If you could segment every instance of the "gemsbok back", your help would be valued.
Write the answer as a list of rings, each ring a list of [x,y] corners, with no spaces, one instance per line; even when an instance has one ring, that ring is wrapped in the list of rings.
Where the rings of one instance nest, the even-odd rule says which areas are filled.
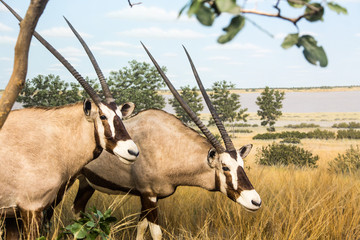
[[[99,156],[103,149],[116,156],[116,161],[130,164],[134,162],[139,153],[137,146],[130,137],[122,121],[123,117],[131,114],[135,104],[127,103],[119,107],[116,104],[104,79],[99,79],[106,99],[102,100],[78,72],[47,42],[38,33],[34,32],[34,36],[57,58],[63,63],[84,88],[91,98],[83,102],[54,108],[33,108],[17,110],[11,112],[0,133],[0,218],[6,218],[6,239],[18,239],[18,229],[16,220],[20,214],[24,227],[24,235],[32,240],[38,235],[44,212],[64,191],[67,183],[72,180],[81,169],[85,165],[95,158]],[[23,20],[12,9],[1,0],[18,19]]]
[[[180,96],[149,52],[145,48],[156,67],[175,97],[206,137],[204,137],[185,125],[174,116],[160,110],[146,110],[124,121],[125,126],[139,147],[141,154],[136,162],[130,166],[121,163],[108,153],[104,152],[96,159],[84,167],[81,173],[79,189],[75,199],[73,209],[76,214],[85,210],[86,204],[95,190],[111,194],[118,194],[125,192],[140,196],[142,206],[140,218],[137,228],[137,239],[143,239],[145,231],[149,227],[153,239],[162,239],[162,232],[158,224],[158,214],[157,201],[173,194],[178,186],[196,186],[211,191],[219,191],[225,194],[232,200],[240,204],[250,211],[257,211],[261,205],[261,200],[245,173],[243,160],[250,152],[252,145],[246,145],[236,150],[223,125],[213,107],[204,89],[189,55],[187,55],[202,93],[226,145],[226,150],[206,127]]]

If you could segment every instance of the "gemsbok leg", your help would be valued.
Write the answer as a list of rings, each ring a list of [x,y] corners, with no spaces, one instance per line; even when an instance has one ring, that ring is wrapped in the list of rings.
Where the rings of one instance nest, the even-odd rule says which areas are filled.
[[[86,205],[89,200],[95,191],[95,189],[90,186],[86,180],[84,176],[80,175],[78,178],[79,182],[79,186],[78,191],[73,204],[72,209],[74,214],[78,217],[80,216],[80,212],[85,212]]]
[[[140,195],[142,208],[141,211],[140,220],[137,227],[137,235],[136,239],[138,240],[142,240],[144,236],[144,235],[148,225],[149,226],[150,232],[153,239],[154,240],[160,240],[162,237],[162,232],[160,227],[158,224],[158,212],[157,199],[156,195],[149,193],[148,193]]]

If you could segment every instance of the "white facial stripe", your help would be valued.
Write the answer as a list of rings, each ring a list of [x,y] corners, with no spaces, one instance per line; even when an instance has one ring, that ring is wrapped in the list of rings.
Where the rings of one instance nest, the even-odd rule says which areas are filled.
[[[115,137],[115,132],[114,121],[115,113],[114,111],[110,109],[106,106],[104,104],[100,103],[99,106],[102,111],[107,118],[108,120],[108,124],[109,124],[112,136],[113,137]]]
[[[115,112],[120,118],[121,119],[123,119],[123,117],[121,112],[118,107]]]
[[[230,174],[232,179],[232,184],[235,190],[238,188],[238,184],[237,179],[238,181],[237,174],[237,168],[239,167],[239,163],[234,159],[228,153],[224,153],[220,156],[221,158],[221,162],[227,166],[230,170]]]

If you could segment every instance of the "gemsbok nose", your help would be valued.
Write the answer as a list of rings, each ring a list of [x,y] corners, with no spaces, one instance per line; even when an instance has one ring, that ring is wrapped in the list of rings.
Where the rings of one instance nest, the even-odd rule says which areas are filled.
[[[140,152],[138,151],[128,150],[128,152],[129,154],[134,156],[137,157],[138,156]]]
[[[251,203],[256,206],[259,207],[260,207],[262,202],[261,203],[261,199],[260,202],[254,201],[256,200],[251,200]]]

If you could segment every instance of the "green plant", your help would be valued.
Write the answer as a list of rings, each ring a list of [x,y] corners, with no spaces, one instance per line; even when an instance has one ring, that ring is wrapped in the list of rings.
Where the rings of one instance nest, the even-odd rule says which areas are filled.
[[[287,143],[296,144],[300,144],[300,139],[295,137],[286,137],[288,138],[284,138],[280,143]]]
[[[294,145],[280,144],[274,142],[267,146],[261,148],[258,152],[256,156],[256,163],[263,165],[282,165],[286,166],[289,165],[293,165],[301,167],[317,167],[316,163],[319,158],[317,155],[313,156],[312,153],[300,147]]]
[[[116,218],[111,216],[112,209],[107,210],[103,213],[94,207],[93,207],[89,213],[81,213],[83,217],[75,221],[71,224],[65,227],[62,232],[58,236],[58,240],[65,238],[66,235],[72,235],[76,239],[84,239],[91,240],[95,239],[100,236],[102,240],[103,239],[108,239],[110,234],[111,224],[117,220]]]
[[[360,139],[360,131],[352,129],[347,129],[349,130],[338,130],[337,133],[337,139],[345,139],[343,138],[352,139]]]
[[[357,171],[360,170],[360,149],[358,145],[355,147],[351,146],[349,147],[351,148],[346,150],[345,154],[340,154],[330,162],[329,163],[329,170],[330,172],[339,173],[352,173]]]
[[[282,102],[283,101],[285,97],[284,98],[285,93],[278,90],[271,89],[268,87],[266,87],[259,97],[257,97],[256,103],[259,107],[260,110],[257,111],[257,115],[259,116],[262,121],[261,120],[261,125],[264,126],[268,125],[269,127],[266,129],[271,132],[272,132],[276,131],[274,126],[277,119],[282,115],[281,108],[283,107]]]

